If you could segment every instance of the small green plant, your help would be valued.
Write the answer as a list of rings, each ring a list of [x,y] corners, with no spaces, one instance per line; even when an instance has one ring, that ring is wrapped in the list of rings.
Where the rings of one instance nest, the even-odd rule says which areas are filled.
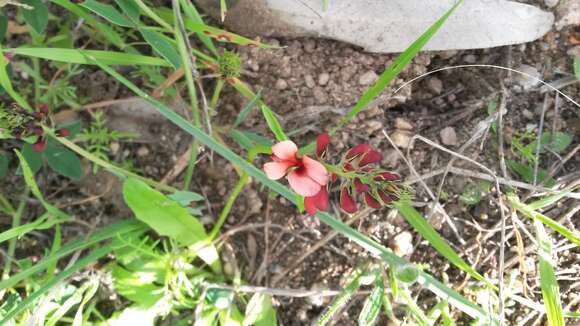
[[[224,50],[223,54],[218,57],[218,68],[219,72],[223,78],[236,78],[240,76],[241,68],[241,59],[239,55],[234,51]]]
[[[98,111],[92,114],[93,119],[88,127],[82,130],[76,139],[87,144],[87,150],[97,157],[103,160],[109,160],[108,155],[110,151],[110,145],[112,141],[127,140],[136,137],[136,135],[132,133],[116,131],[117,130],[111,130],[106,127],[106,119],[102,111]],[[98,165],[94,164],[93,167],[93,173],[98,172]]]

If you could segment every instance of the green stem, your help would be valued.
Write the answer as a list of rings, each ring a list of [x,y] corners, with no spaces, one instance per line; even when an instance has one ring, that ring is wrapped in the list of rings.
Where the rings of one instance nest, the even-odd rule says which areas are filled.
[[[215,86],[214,92],[212,96],[210,104],[210,108],[214,111],[216,111],[217,104],[222,90],[225,83],[224,79],[220,78],[217,81],[216,88]]]
[[[183,190],[185,191],[189,190],[189,189],[193,176],[194,169],[198,158],[198,152],[199,142],[195,139],[192,145],[192,150],[190,160],[189,160],[184,181]]]
[[[219,233],[221,228],[225,222],[237,198],[249,180],[249,176],[247,172],[243,171],[238,182],[230,194],[227,200],[225,205],[220,214],[209,235],[209,241],[213,241]],[[261,146],[256,146],[250,150],[248,154],[247,161],[252,163],[258,154],[271,154],[271,147]]]
[[[1,194],[0,195],[0,210],[5,213],[11,215],[15,214],[15,210],[8,200]]]
[[[12,219],[12,229],[19,227],[21,224],[22,217],[25,207],[26,209],[27,198],[29,193],[29,189],[30,188],[26,187],[18,207],[14,213]],[[2,275],[2,279],[7,279],[10,273],[12,263],[16,248],[17,238],[11,238],[9,242],[6,259]]]

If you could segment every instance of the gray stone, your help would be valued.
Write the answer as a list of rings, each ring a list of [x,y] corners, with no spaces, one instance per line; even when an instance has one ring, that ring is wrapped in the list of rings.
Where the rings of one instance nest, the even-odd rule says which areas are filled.
[[[558,5],[559,0],[544,0],[545,5],[548,7],[552,8]]]
[[[316,84],[312,75],[309,74],[305,76],[305,81],[306,85],[308,88],[312,88],[315,87]]]
[[[453,127],[447,127],[443,129],[442,129],[440,133],[441,140],[444,145],[449,146],[456,146],[458,142],[457,136],[455,131]]]
[[[514,81],[525,90],[528,90],[536,86],[540,83],[539,79],[541,78],[541,74],[535,67],[528,65],[523,64],[514,69],[524,74],[515,74]]]
[[[279,79],[276,81],[275,88],[279,90],[284,90],[288,88],[288,83],[283,79]]]
[[[328,83],[330,79],[330,75],[328,73],[324,72],[325,73],[321,73],[318,77],[318,83],[319,85],[324,86]]]
[[[438,95],[442,93],[443,89],[443,84],[441,80],[435,77],[432,77],[427,80],[427,86],[430,91],[436,95]]]
[[[374,71],[370,70],[360,76],[358,81],[360,86],[365,86],[369,85],[373,83],[377,80],[378,76]]]
[[[323,0],[302,0],[298,1],[280,0],[237,0],[228,9],[225,24],[228,29],[247,36],[279,36],[286,37],[313,36],[339,40],[360,46],[371,52],[399,52],[403,51],[454,4],[456,0],[391,0],[387,1],[367,0],[332,0],[328,9],[323,10]],[[446,50],[484,48],[528,42],[539,38],[549,31],[554,20],[553,15],[530,5],[504,0],[472,0],[464,2],[425,46],[424,50]],[[219,0],[197,0],[198,4],[215,17],[219,17]],[[562,24],[572,21],[573,16],[567,16]],[[248,16],[253,22],[248,23]],[[567,0],[573,2],[579,0]]]
[[[556,23],[556,28],[559,30],[566,26],[573,25],[580,25],[580,0],[563,0],[558,7],[557,13],[558,15],[558,20]]]

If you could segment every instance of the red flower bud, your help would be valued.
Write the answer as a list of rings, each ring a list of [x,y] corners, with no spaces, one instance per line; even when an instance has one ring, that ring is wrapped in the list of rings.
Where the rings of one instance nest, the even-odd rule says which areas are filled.
[[[38,112],[40,112],[43,116],[47,116],[49,113],[49,109],[48,104],[41,104],[38,108]]]
[[[388,194],[384,191],[379,191],[379,196],[380,196],[383,203],[387,205],[393,201],[393,197]]]
[[[56,131],[56,135],[59,137],[67,137],[71,134],[69,130],[65,128],[62,128]]]
[[[328,146],[330,142],[330,136],[326,133],[322,133],[317,137],[316,144],[316,153],[318,157],[322,157],[325,153]]]
[[[41,138],[34,144],[32,146],[33,151],[37,152],[41,152],[44,151],[45,147],[46,147],[47,141],[46,139]]]
[[[42,136],[44,133],[43,129],[41,127],[37,126],[34,126],[30,129],[32,129],[32,133],[38,136]]]
[[[376,163],[380,162],[383,158],[382,154],[379,152],[372,149],[362,156],[362,158],[359,163],[359,166],[364,166],[369,164]]]
[[[316,214],[317,209],[321,211],[325,211],[328,210],[328,193],[326,188],[322,187],[320,191],[314,196],[309,197],[305,197],[304,203],[307,213],[312,216]]]
[[[358,210],[357,205],[354,199],[349,192],[349,187],[344,187],[341,189],[340,198],[340,205],[343,210],[348,213],[354,213]]]
[[[355,178],[353,183],[355,187],[355,190],[360,193],[368,192],[370,190],[370,186],[361,182],[362,181],[358,178]]]
[[[345,163],[344,165],[343,163],[343,170],[347,172],[351,172],[355,170],[354,169],[353,166],[349,163]]]
[[[364,192],[364,198],[367,205],[372,208],[377,209],[381,207],[381,205],[370,193],[366,192],[365,194]]]
[[[360,144],[350,149],[347,153],[346,157],[347,159],[351,159],[355,157],[365,153],[373,149],[367,144]]]

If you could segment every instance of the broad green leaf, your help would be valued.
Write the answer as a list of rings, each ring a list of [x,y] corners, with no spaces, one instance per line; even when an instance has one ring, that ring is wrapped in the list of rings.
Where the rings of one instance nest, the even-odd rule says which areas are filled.
[[[580,80],[580,57],[576,57],[573,62],[574,72],[576,78]]]
[[[205,244],[208,237],[203,225],[184,208],[161,193],[153,189],[143,182],[135,179],[130,178],[124,182],[123,191],[123,195],[126,203],[135,214],[137,218],[147,224],[154,230],[161,235],[169,237],[175,240],[183,246],[197,246],[199,256],[215,270],[220,270],[220,265],[218,253],[214,246]]]
[[[93,0],[85,0],[81,5],[89,10],[102,17],[114,24],[125,27],[132,27],[135,25],[116,9],[111,5],[100,2]]]
[[[114,0],[117,4],[128,17],[135,23],[139,22],[140,18],[140,10],[138,4],[136,4],[134,0]]]
[[[154,57],[118,52],[95,50],[85,50],[54,48],[33,48],[21,47],[19,48],[3,49],[2,52],[10,52],[19,55],[34,57],[61,62],[81,64],[94,64],[86,57],[89,56],[96,59],[100,62],[109,65],[131,65],[129,66],[139,65],[170,66],[164,59]]]
[[[98,289],[100,281],[96,278],[93,278],[83,285],[86,286],[81,303],[78,308],[73,321],[72,326],[83,326],[83,311],[84,307],[93,297],[96,293]]]
[[[473,205],[479,203],[483,195],[489,191],[491,183],[487,181],[480,181],[476,183],[471,183],[465,187],[459,199],[463,202],[469,205]]]
[[[392,64],[380,75],[378,79],[361,97],[354,107],[330,130],[330,134],[334,134],[338,130],[344,127],[358,115],[361,111],[365,110],[372,101],[383,92],[386,87],[401,73],[425,45],[436,33],[451,15],[463,2],[463,0],[458,0],[450,9],[435,22],[417,39],[402,53],[398,56]],[[316,145],[314,141],[299,151],[302,153],[311,153],[315,151]]]
[[[438,251],[442,255],[459,268],[474,278],[485,283],[491,287],[495,288],[489,281],[475,270],[471,265],[464,261],[439,234],[423,217],[420,213],[411,206],[407,200],[400,200],[394,204],[395,207],[412,227]]]
[[[140,31],[144,38],[151,46],[154,50],[164,58],[177,70],[181,65],[181,59],[175,47],[166,37],[161,34],[156,32],[143,29],[139,28]]]
[[[580,235],[578,232],[570,230],[563,225],[547,216],[544,215],[532,209],[527,205],[521,202],[514,196],[508,196],[508,201],[511,206],[525,215],[529,218],[535,221],[539,221],[553,230],[559,233],[566,238],[575,244],[580,245]]]
[[[134,93],[147,101],[166,118],[183,130],[227,160],[238,167],[256,180],[293,203],[296,203],[296,194],[291,190],[280,183],[269,179],[262,170],[256,167],[186,120],[164,104],[150,97],[138,87],[114,70],[92,58],[88,59],[119,81]],[[328,214],[320,211],[315,214],[321,221],[358,244],[370,253],[379,257],[387,263],[394,266],[409,263],[403,259],[395,255],[391,251],[367,236],[355,230]],[[446,298],[453,305],[471,317],[483,320],[490,320],[494,318],[488,315],[487,310],[471,302],[455,291],[426,273],[421,271],[419,276],[418,283],[438,296]]]
[[[534,180],[534,169],[531,165],[523,164],[513,160],[507,160],[508,167],[522,178],[525,182],[532,183]],[[543,182],[548,186],[555,184],[555,182],[552,178],[548,178],[545,182],[543,181],[548,177],[548,173],[545,169],[538,168],[537,182]]]
[[[33,150],[31,145],[27,143],[24,143],[22,148],[21,150],[23,155],[27,162],[32,174],[36,174],[40,169],[42,165],[42,154],[37,152]]]
[[[1,14],[0,15],[0,42],[3,42],[6,35],[8,23],[8,21],[7,17]]]
[[[182,206],[185,207],[189,206],[192,202],[197,201],[201,201],[205,199],[205,197],[197,193],[188,191],[178,191],[173,194],[172,194],[167,197],[177,202]]]
[[[21,8],[22,15],[26,23],[32,27],[35,32],[41,35],[43,34],[45,30],[48,23],[49,13],[48,8],[45,3],[41,0],[21,0],[21,4],[22,3],[30,6],[34,8],[29,10]]]
[[[535,220],[534,224],[536,231],[537,240],[539,244],[538,252],[539,258],[540,283],[544,304],[549,325],[554,326],[565,326],[563,312],[560,296],[559,286],[555,274],[555,264],[552,258],[552,245],[550,237],[547,235],[541,222]]]
[[[219,310],[223,310],[227,309],[232,306],[234,299],[234,292],[230,290],[226,289],[211,288],[207,290],[206,297],[208,303],[209,303]]]
[[[274,311],[272,304],[272,299],[270,295],[262,293],[255,293],[250,300],[247,305],[245,312],[245,317],[243,323],[244,326],[256,325],[257,326],[273,326],[277,325],[275,309]]]
[[[383,299],[385,290],[382,281],[378,281],[373,289],[370,295],[366,299],[363,305],[363,307],[358,318],[358,326],[371,326],[375,324],[380,313],[381,308],[383,304]]]
[[[57,126],[56,130],[63,128],[67,129],[70,133],[70,135],[66,138],[70,139],[74,139],[82,130],[83,126],[80,120],[76,120],[63,124]]]
[[[50,141],[45,150],[44,154],[47,159],[47,163],[53,170],[62,175],[70,178],[74,180],[80,180],[83,175],[83,170],[81,162],[79,158],[73,152],[66,148],[55,144]]]
[[[129,270],[116,264],[111,271],[114,283],[115,291],[124,297],[136,303],[139,308],[150,308],[162,298],[165,296],[163,284],[164,271],[166,267],[163,262],[154,260],[145,261],[141,260],[141,264],[140,268]]]
[[[0,178],[4,177],[7,174],[9,166],[9,158],[8,156],[4,154],[0,154]]]
[[[542,146],[551,150],[557,153],[561,153],[565,151],[568,146],[572,143],[572,137],[569,133],[559,132],[552,133],[548,132],[542,134],[541,141],[540,141]]]

